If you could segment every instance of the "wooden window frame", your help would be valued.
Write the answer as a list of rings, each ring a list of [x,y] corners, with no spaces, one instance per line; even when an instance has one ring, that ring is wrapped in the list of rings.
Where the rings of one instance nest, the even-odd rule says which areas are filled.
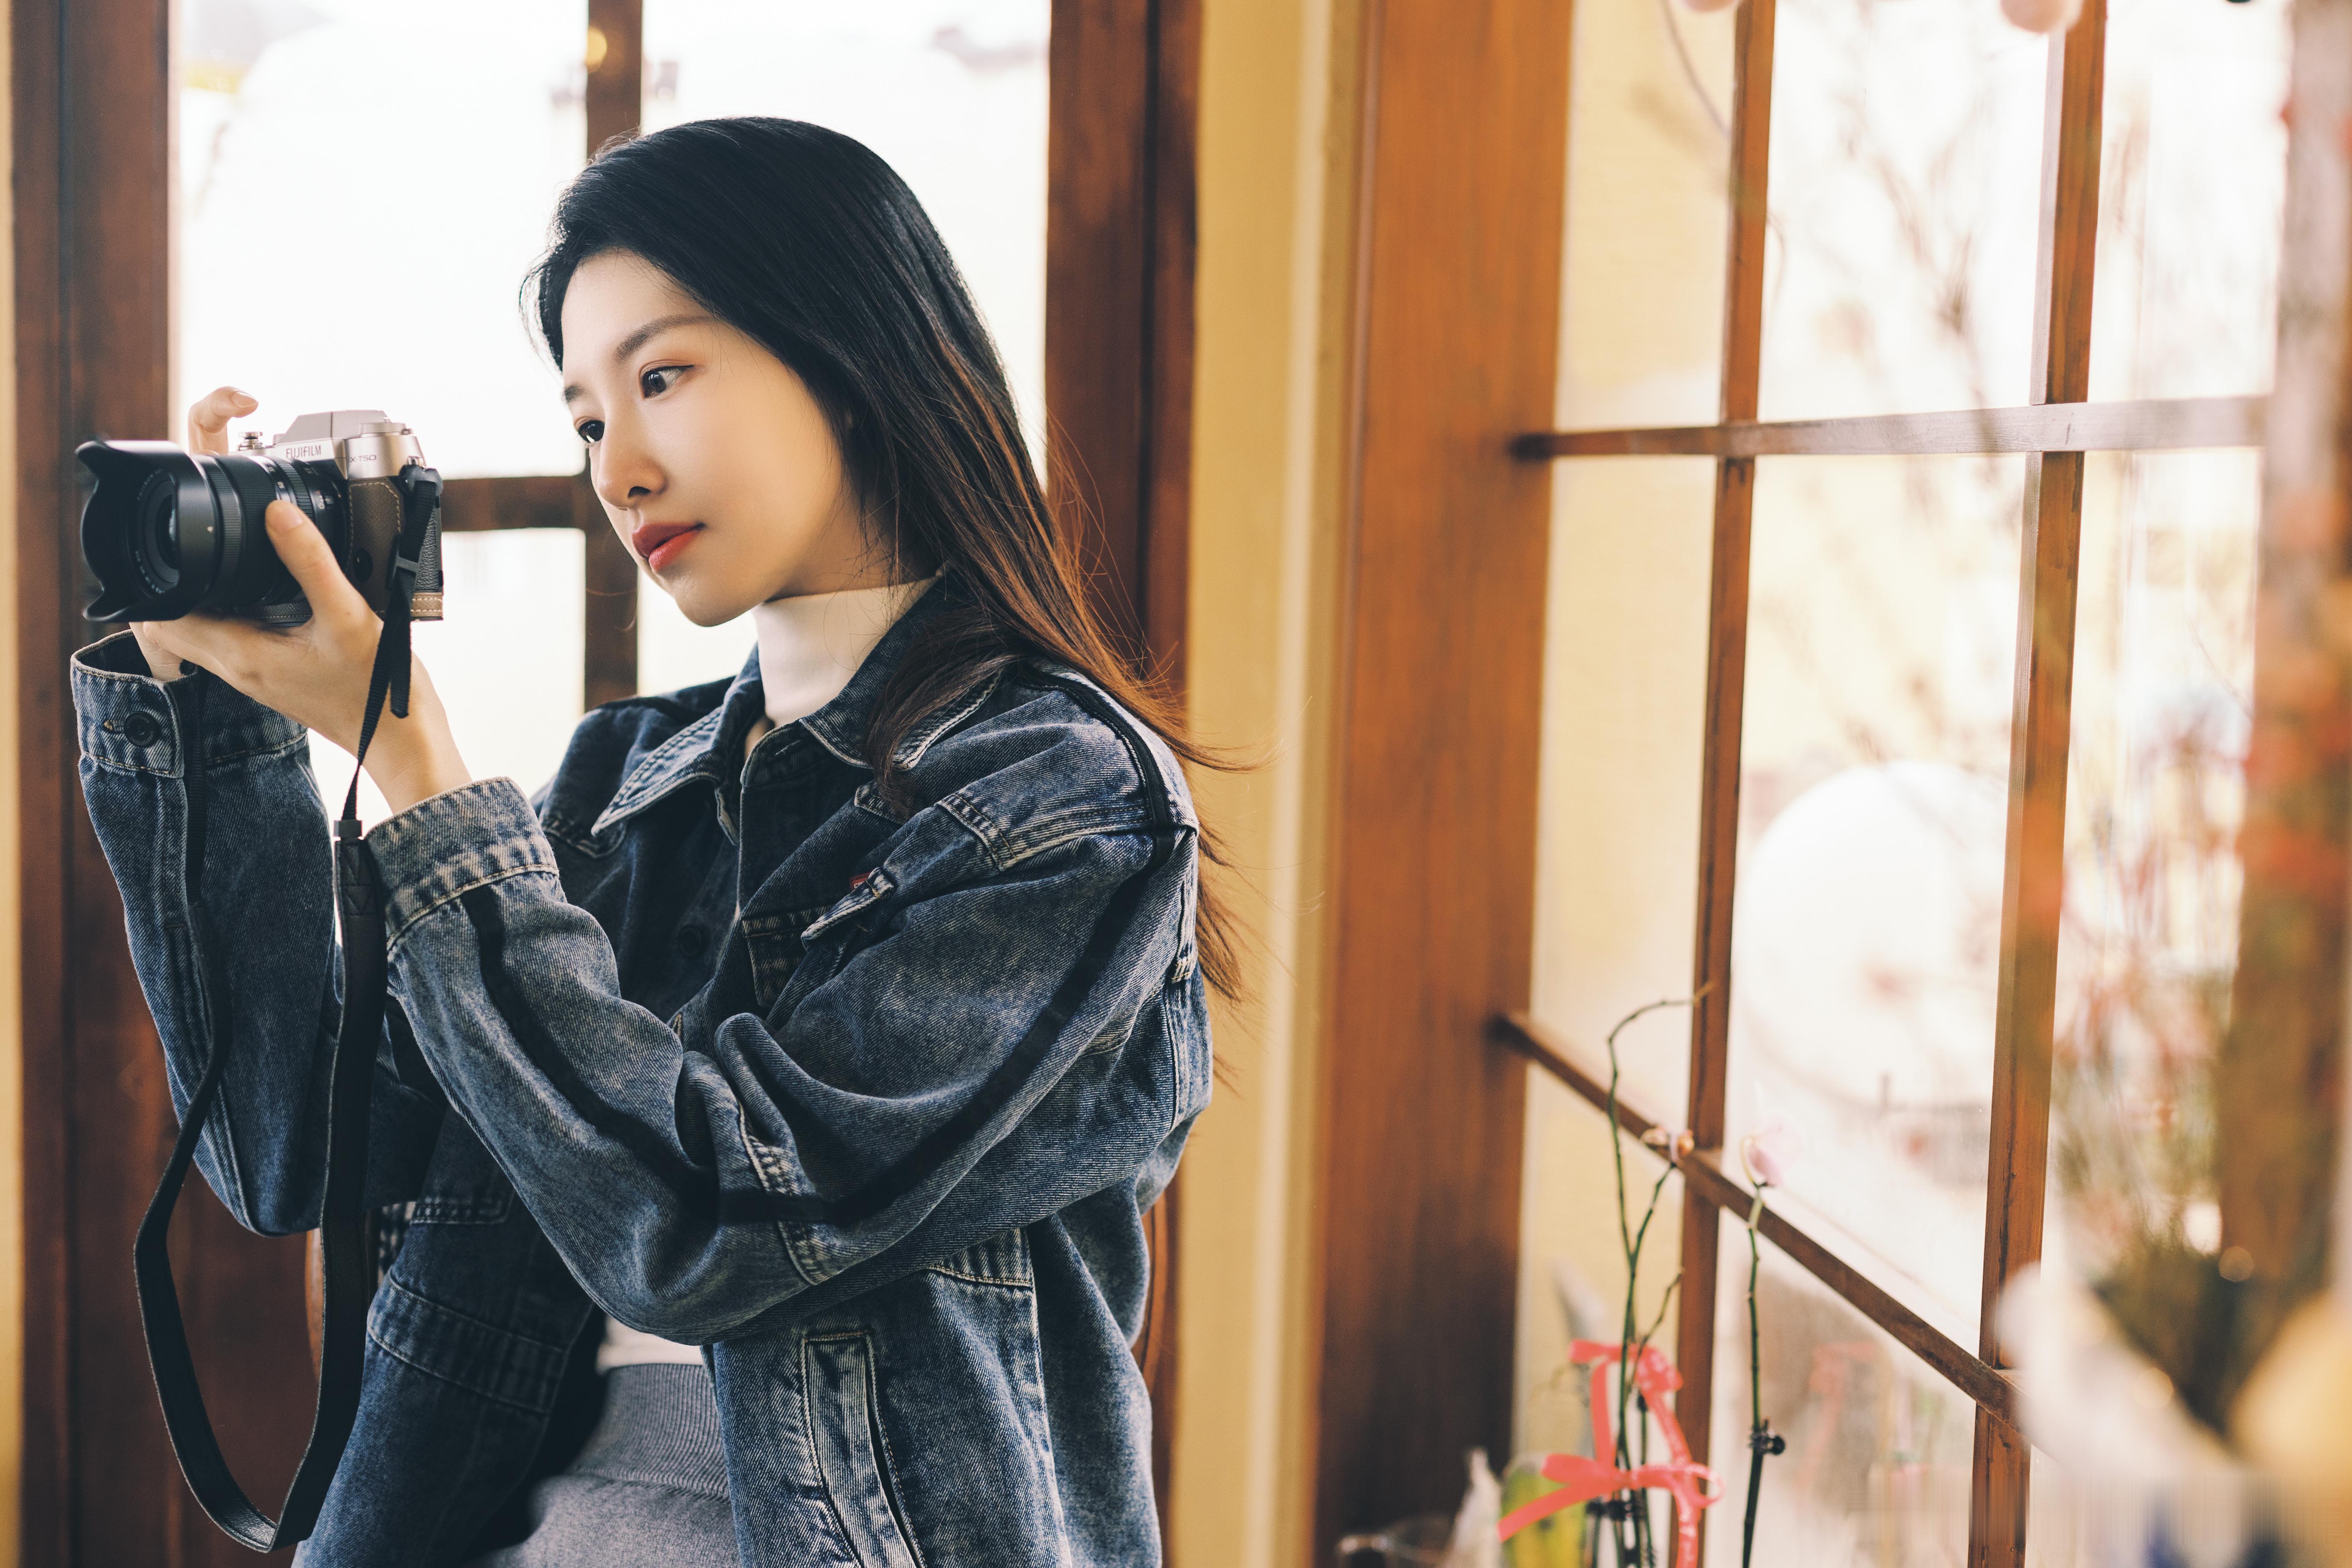
[[[1737,23],[1721,420],[1707,426],[1535,432],[1513,443],[1519,459],[1542,462],[1633,455],[1695,455],[1717,458],[1693,1026],[1685,1118],[1698,1147],[1685,1158],[1676,1414],[1697,1455],[1710,1451],[1720,1216],[1745,1223],[1754,1193],[1727,1167],[1725,1109],[1754,464],[1762,456],[2025,454],[2027,458],[1983,1259],[1978,1322],[1960,1323],[1901,1271],[1811,1207],[1778,1194],[1759,1222],[1763,1236],[1976,1404],[1969,1558],[1971,1568],[2018,1568],[2024,1563],[2032,1447],[2020,1427],[2018,1386],[1996,1330],[1996,1311],[2009,1284],[2040,1259],[2045,1207],[2075,615],[2085,453],[2263,446],[2271,411],[2265,396],[2087,403],[2106,23],[2106,0],[2087,0],[2077,23],[2050,44],[2029,405],[1768,423],[1758,421],[1775,0],[1745,0]],[[1496,1037],[1596,1107],[1609,1105],[1607,1072],[1524,1011],[1497,1018]],[[1619,1095],[1617,1124],[1638,1136],[1665,1121]]]
[[[192,1505],[163,1433],[138,1328],[128,1246],[175,1129],[162,1059],[126,950],[120,898],[81,805],[67,672],[72,651],[89,642],[71,447],[88,435],[177,438],[167,347],[173,340],[170,153],[176,126],[173,0],[16,0],[10,16],[15,183],[17,669],[21,861],[25,1321],[19,1561],[31,1564],[233,1564],[249,1560]],[[1101,606],[1161,675],[1181,680],[1188,532],[1195,135],[1201,0],[1053,0],[1050,85],[1047,362],[1049,487],[1077,529]],[[290,1472],[307,1433],[310,1385],[299,1240],[249,1236],[199,1183],[179,1210],[173,1247],[184,1310],[226,1451],[258,1494]],[[583,472],[452,480],[445,495],[445,529],[572,528],[584,537],[583,699],[588,707],[635,693],[636,567],[607,523]],[[606,52],[586,84],[587,151],[637,126],[642,88],[642,0],[588,0]],[[1164,1205],[1146,1370],[1156,1407],[1155,1468],[1164,1510],[1175,1364],[1172,1229]]]

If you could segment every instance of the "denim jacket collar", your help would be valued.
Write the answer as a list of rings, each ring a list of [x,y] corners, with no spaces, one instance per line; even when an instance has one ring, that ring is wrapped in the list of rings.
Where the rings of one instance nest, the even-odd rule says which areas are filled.
[[[765,709],[756,646],[714,709],[639,759],[592,828],[599,835],[689,784],[707,781],[725,794],[730,759],[741,757],[745,737]],[[793,722],[827,751],[852,768],[867,769],[862,752],[866,731],[885,687],[925,625],[947,610],[969,605],[971,598],[950,569],[892,626],[840,693],[814,713]],[[911,730],[895,755],[901,765],[910,765],[929,744],[986,695],[984,689]]]

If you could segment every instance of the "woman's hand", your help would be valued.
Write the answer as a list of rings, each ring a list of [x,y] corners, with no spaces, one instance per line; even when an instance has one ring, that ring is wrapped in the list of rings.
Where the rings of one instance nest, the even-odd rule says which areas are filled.
[[[177,620],[134,624],[132,629],[159,679],[178,669],[181,659],[209,671],[254,700],[319,732],[347,751],[356,752],[382,622],[342,572],[326,541],[308,517],[289,502],[277,501],[264,514],[270,542],[302,590],[312,610],[311,619],[300,626],[278,628],[238,619],[192,614]],[[412,654],[410,714],[404,721],[383,710],[365,764],[393,812],[471,782],[428,674]],[[191,443],[199,450],[225,451],[226,418],[258,406],[243,394],[223,387],[191,409]]]

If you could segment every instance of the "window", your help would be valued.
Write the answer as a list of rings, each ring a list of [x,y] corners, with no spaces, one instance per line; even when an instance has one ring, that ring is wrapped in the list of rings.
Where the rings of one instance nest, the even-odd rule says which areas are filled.
[[[1538,1095],[1526,1278],[1565,1259],[1561,1296],[1605,1272],[1565,1205],[1607,1186],[1591,1155],[1605,1076],[1574,1047],[1643,1001],[1699,989],[1685,1055],[1659,1019],[1626,1036],[1626,1128],[1687,1124],[1698,1137],[1681,1184],[1683,1426],[1744,1492],[1746,1187],[1733,1150],[1768,1111],[1807,1126],[1812,1147],[1764,1221],[1767,1408],[1792,1446],[1765,1488],[1763,1563],[2073,1561],[2063,1481],[2019,1434],[1991,1306],[2042,1250],[2096,1241],[2052,1222],[2051,1111],[2084,1046],[2156,1051],[2133,1007],[2158,991],[2175,1016],[2228,994],[2242,875],[2233,855],[2251,709],[2254,547],[2280,252],[2287,10],[2283,1],[2090,0],[2074,29],[2048,41],[2007,27],[1990,5],[1921,7],[1870,0],[1749,0],[1729,16],[1579,14],[1571,104],[1560,430],[1524,439],[1522,455],[1558,461],[1536,1013],[1514,1021],[1517,1044],[1561,1087]],[[1522,1289],[1521,1430],[1539,1443],[1573,1416],[1550,1389],[1562,1315],[1536,1283]],[[1712,1522],[1713,1552],[1737,1552],[1737,1517]],[[1704,688],[1704,728],[1682,721]]]

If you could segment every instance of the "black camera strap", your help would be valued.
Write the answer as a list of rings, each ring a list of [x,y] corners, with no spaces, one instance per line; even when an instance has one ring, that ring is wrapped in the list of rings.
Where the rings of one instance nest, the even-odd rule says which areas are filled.
[[[263,1553],[306,1539],[313,1529],[357,1415],[363,1369],[366,1320],[376,1287],[374,1249],[365,1201],[370,1095],[386,1002],[388,951],[383,882],[357,816],[360,771],[384,705],[404,719],[409,701],[411,601],[422,547],[442,489],[438,472],[412,463],[400,473],[403,523],[365,706],[353,779],[336,828],[336,881],[343,965],[343,1011],[331,1060],[325,1183],[320,1223],[324,1307],[316,1414],[308,1445],[276,1521],[262,1514],[238,1486],[219,1447],[194,1370],[168,1256],[168,1228],[200,1135],[218,1098],[229,1035],[227,989],[195,922],[212,1045],[160,1183],[137,1232],[132,1257],[144,1333],[168,1433],[192,1491],[206,1513],[233,1541]],[[193,822],[201,818],[205,784],[202,757],[184,748],[183,765]],[[193,900],[199,869],[191,865],[187,879]]]

